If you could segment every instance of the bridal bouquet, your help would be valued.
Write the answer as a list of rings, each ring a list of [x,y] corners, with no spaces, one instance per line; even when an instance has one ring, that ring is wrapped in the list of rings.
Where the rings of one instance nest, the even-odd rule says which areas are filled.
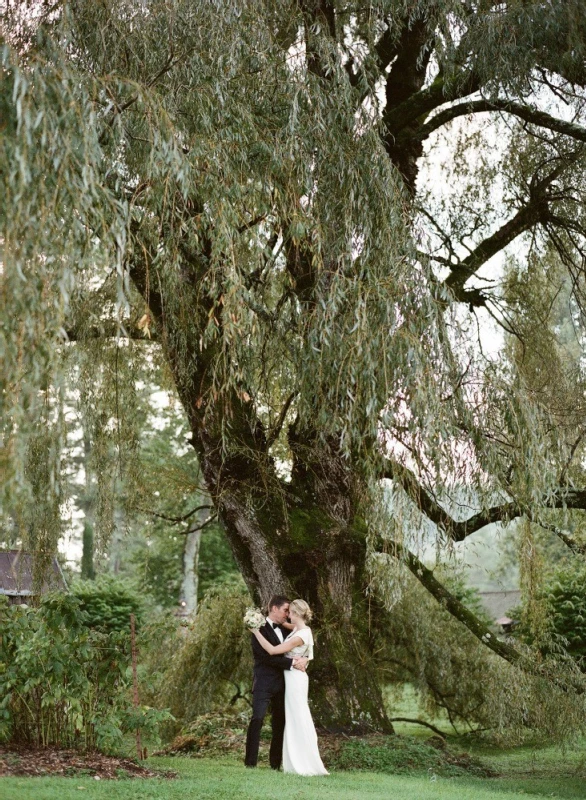
[[[244,624],[248,629],[252,630],[259,629],[263,625],[265,621],[265,617],[258,608],[250,608],[247,609],[243,619]]]

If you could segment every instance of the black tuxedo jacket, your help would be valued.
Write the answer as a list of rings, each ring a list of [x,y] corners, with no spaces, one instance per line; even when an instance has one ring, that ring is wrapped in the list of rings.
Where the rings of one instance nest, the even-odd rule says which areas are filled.
[[[254,666],[253,691],[265,691],[271,694],[284,690],[284,670],[292,669],[292,659],[284,655],[269,655],[262,647],[254,635],[251,635]],[[271,625],[265,623],[260,629],[260,633],[272,644],[276,646],[282,643]],[[283,638],[290,632],[282,628]]]

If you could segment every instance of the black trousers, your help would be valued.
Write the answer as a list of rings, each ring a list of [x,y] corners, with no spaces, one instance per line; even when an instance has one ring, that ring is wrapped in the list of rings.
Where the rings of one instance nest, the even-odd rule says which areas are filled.
[[[285,693],[284,688],[277,691],[259,690],[253,691],[253,703],[252,718],[248,727],[246,743],[245,766],[257,766],[261,729],[270,702],[272,719],[272,735],[269,755],[270,767],[277,770],[281,767],[285,721]]]

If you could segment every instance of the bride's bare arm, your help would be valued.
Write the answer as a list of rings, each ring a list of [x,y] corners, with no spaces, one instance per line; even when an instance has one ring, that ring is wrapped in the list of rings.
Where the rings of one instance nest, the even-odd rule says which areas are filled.
[[[265,651],[271,655],[281,655],[288,652],[297,646],[303,644],[303,639],[298,636],[288,639],[283,643],[277,646],[270,644],[258,630],[253,630],[252,632],[255,636]]]

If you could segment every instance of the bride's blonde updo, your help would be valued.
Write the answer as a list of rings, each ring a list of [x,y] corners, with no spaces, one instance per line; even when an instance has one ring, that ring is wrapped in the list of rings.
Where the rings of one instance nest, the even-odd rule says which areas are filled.
[[[290,603],[290,611],[292,611],[299,616],[308,624],[310,623],[313,613],[310,607],[307,602],[301,599],[296,599]]]

